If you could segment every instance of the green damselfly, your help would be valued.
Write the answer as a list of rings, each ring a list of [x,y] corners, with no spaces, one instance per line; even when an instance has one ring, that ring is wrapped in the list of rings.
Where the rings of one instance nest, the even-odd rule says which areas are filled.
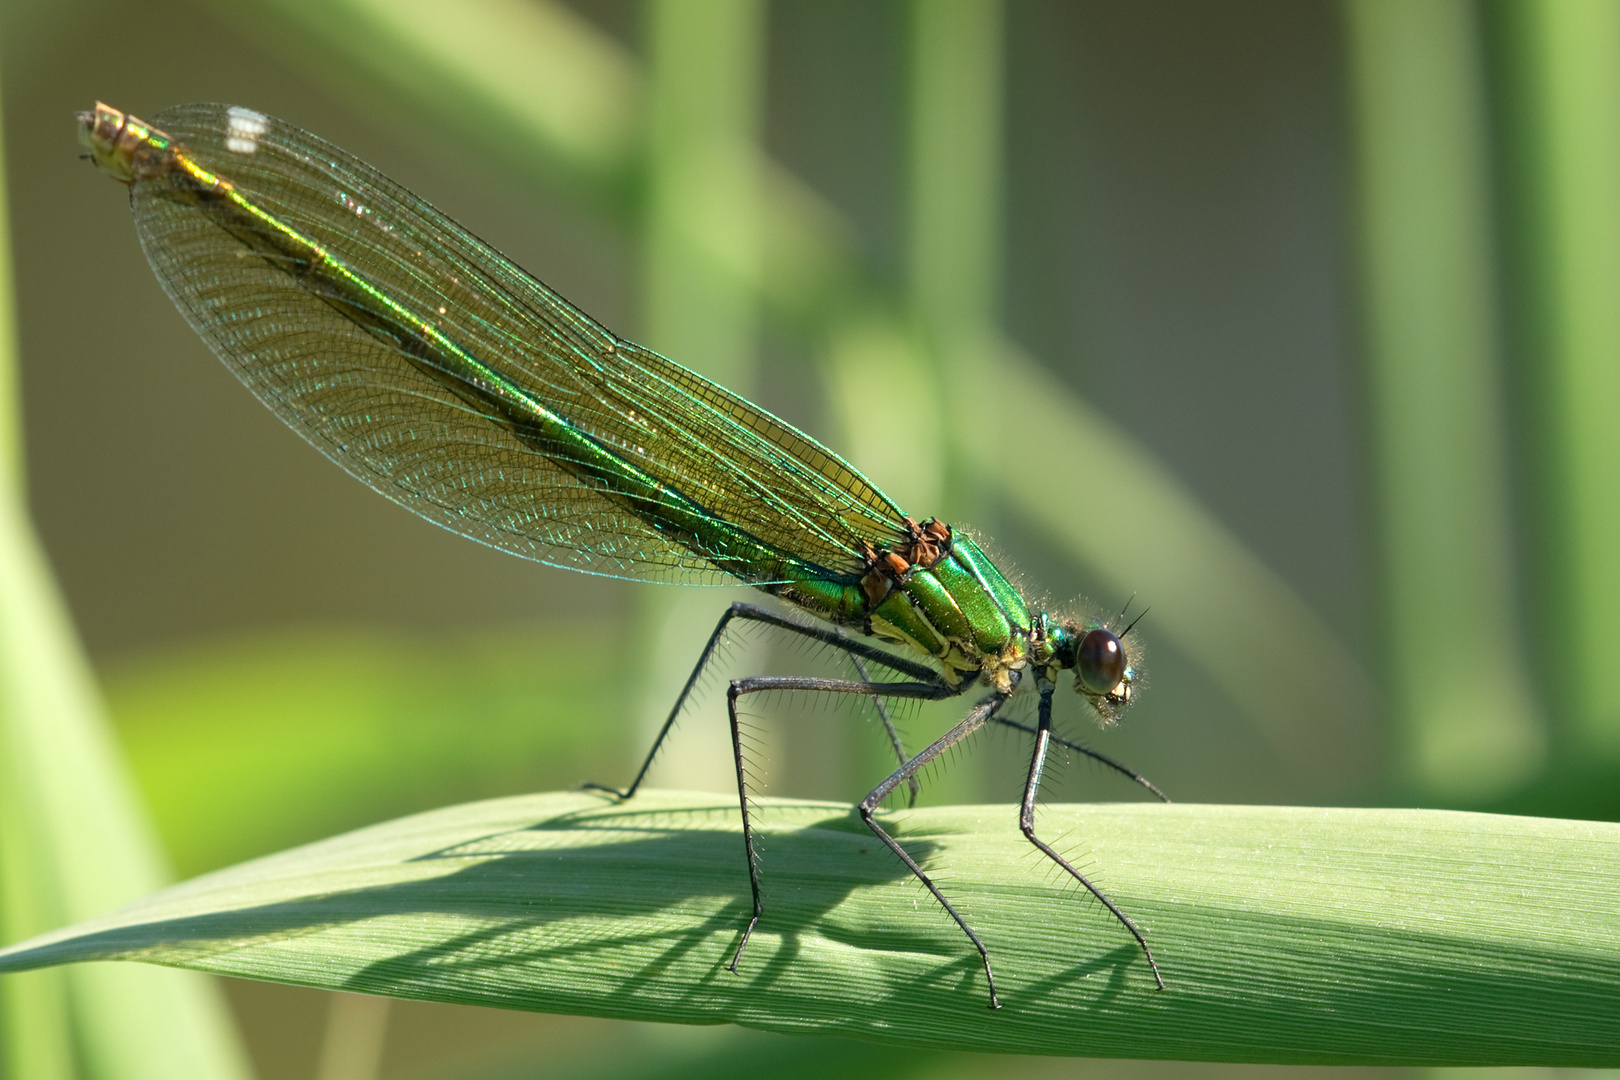
[[[992,1008],[999,1004],[985,943],[923,870],[873,815],[883,800],[946,750],[991,722],[1032,734],[1034,746],[1018,819],[1028,841],[1099,899],[1142,948],[1158,987],[1164,985],[1142,932],[1108,897],[1036,833],[1033,811],[1052,744],[1080,751],[1163,796],[1138,773],[1050,731],[1055,679],[1072,668],[1077,689],[1106,723],[1129,701],[1140,674],[1125,641],[1132,627],[1034,609],[965,531],[907,515],[853,467],[806,434],[689,370],[614,335],[427,203],[356,158],[308,133],[249,109],[202,103],[171,108],[144,122],[100,104],[79,116],[81,139],[95,163],[128,185],[140,242],[161,284],[193,327],[258,398],[325,455],[375,490],[443,527],[495,547],[554,566],[628,578],[695,583],[745,582],[814,617],[813,624],[761,606],[735,603],[720,619],[640,771],[626,790],[590,786],[630,799],[733,619],[758,623],[835,648],[852,662],[857,679],[755,676],[729,683],[728,708],[753,909],[727,966],[735,972],[763,911],[736,705],[747,694],[778,690],[864,695],[877,701],[900,765],[857,806],[864,823],[914,874],[971,941],[982,961]],[[958,724],[918,754],[906,755],[882,705],[884,699],[939,700],[975,689],[983,694]],[[1039,698],[1035,726],[1000,715],[1017,688],[1032,682]],[[911,652],[904,656],[860,639],[869,637]],[[871,666],[891,673],[888,682],[868,677]]]

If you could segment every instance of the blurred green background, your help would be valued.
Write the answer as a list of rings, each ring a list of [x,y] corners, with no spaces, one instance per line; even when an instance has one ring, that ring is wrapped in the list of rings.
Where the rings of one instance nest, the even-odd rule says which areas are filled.
[[[1099,735],[1068,707],[1069,732],[1132,764],[1181,801],[1423,805],[1620,820],[1620,406],[1620,5],[1610,0],[1396,0],[1085,3],[972,0],[588,0],[148,2],[7,0],[0,9],[0,51],[28,507],[173,872],[186,876],[401,813],[479,797],[626,779],[731,591],[627,584],[526,564],[440,531],[361,489],[258,406],[190,333],[143,262],[121,191],[78,159],[71,114],[100,98],[140,116],[192,99],[243,103],[314,131],[397,177],[608,325],[754,398],[843,452],[914,514],[971,524],[1039,597],[1148,605],[1149,687],[1119,730]],[[851,1043],[398,1003],[233,981],[226,994],[260,1080],[882,1074],[975,1077],[1237,1075],[1240,1067],[928,1055]],[[857,711],[778,701],[758,710],[771,794],[855,800],[884,773],[883,740]],[[691,711],[653,783],[728,791],[725,726],[712,696]],[[1015,803],[1025,748],[993,736],[931,781],[925,799]],[[1133,799],[1135,792],[1090,768],[1070,769],[1050,798]],[[735,643],[731,668],[791,667],[801,655],[754,636]],[[905,717],[917,742],[950,718],[930,707]]]

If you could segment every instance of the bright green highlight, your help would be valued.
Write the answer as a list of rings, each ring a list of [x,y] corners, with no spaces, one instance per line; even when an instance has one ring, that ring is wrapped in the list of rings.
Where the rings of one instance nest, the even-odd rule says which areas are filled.
[[[542,790],[628,770],[645,742],[632,728],[580,722],[582,715],[620,715],[627,697],[608,650],[578,648],[580,640],[609,640],[617,628],[587,620],[570,626],[448,635],[426,642],[393,634],[342,629],[269,633],[166,650],[108,670],[107,691],[122,745],[177,869],[189,876],[428,806],[455,803],[486,794]],[[692,723],[694,730],[723,724]]]

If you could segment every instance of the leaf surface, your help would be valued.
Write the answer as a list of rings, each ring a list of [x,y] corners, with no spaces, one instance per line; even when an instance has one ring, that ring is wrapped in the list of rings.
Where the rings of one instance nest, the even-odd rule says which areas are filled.
[[[303,985],[499,1007],[689,1023],[732,1022],[774,1031],[834,1033],[906,1044],[988,1051],[1259,1062],[1620,1065],[1620,825],[1434,811],[1128,804],[1047,806],[1039,823],[1149,934],[1169,988],[1157,993],[1138,949],[1105,912],[1052,870],[1018,836],[1013,807],[953,807],[892,813],[886,820],[982,933],[995,963],[1005,1008],[988,1012],[982,972],[965,939],[844,805],[760,800],[765,913],[736,976],[723,969],[746,919],[748,889],[735,803],[723,796],[658,791],[621,804],[587,793],[555,793],[478,802],[403,818],[192,880],[108,916],[0,951],[0,972],[89,959],[133,959]]]

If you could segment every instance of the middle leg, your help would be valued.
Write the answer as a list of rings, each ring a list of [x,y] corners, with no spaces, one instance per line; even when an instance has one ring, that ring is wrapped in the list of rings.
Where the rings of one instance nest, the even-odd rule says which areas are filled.
[[[666,717],[632,782],[624,789],[593,782],[583,783],[582,789],[607,792],[622,800],[630,799],[639,789],[702,676],[716,656],[728,628],[734,620],[758,623],[826,644],[843,652],[853,660],[862,683],[870,683],[867,664],[878,664],[915,683],[943,684],[932,668],[852,639],[837,627],[808,625],[758,605],[738,602],[730,605],[720,618],[702,650],[689,676]],[[898,745],[898,738],[881,703],[880,712],[891,738]]]
[[[987,949],[978,935],[907,851],[875,820],[873,813],[887,795],[903,782],[910,781],[921,768],[991,720],[1011,696],[1010,692],[997,691],[978,702],[963,720],[938,740],[907,761],[873,790],[859,805],[858,809],[866,825],[911,871],[964,933],[979,953],[987,981],[990,1009],[1000,1008]]]
[[[881,696],[873,696],[872,701],[899,764],[903,766],[909,758],[898,730],[891,716],[886,702]],[[849,657],[861,682],[873,682],[866,663],[858,654],[850,653]],[[914,775],[908,778],[908,807],[914,807],[920,792],[920,780]]]
[[[747,786],[747,779],[737,704],[740,698],[752,693],[782,690],[810,691],[927,700],[937,700],[952,696],[957,692],[942,682],[879,683],[797,676],[758,676],[735,680],[729,685],[727,704],[752,901],[752,914],[728,967],[734,974],[763,911]],[[908,767],[914,772],[913,763],[930,759],[944,747],[937,743],[892,775],[879,789],[885,794],[908,775]],[[862,813],[868,824],[922,877],[922,873],[904,852],[873,823],[864,801]]]

